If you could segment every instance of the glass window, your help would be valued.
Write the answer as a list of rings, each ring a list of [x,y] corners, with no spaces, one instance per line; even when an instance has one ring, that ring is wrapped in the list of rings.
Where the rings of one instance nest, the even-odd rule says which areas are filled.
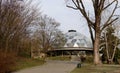
[[[74,43],[78,40],[74,39],[70,42],[73,43]]]
[[[73,37],[74,36],[70,36],[69,39],[72,39]]]

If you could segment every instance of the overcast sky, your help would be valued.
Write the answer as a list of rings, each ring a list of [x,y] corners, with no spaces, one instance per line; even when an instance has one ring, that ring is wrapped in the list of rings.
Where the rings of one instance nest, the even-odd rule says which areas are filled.
[[[60,29],[62,31],[65,33],[69,30],[73,29],[71,30],[76,30],[82,34],[86,35],[87,37],[91,37],[89,36],[89,32],[87,26],[87,25],[84,19],[80,14],[79,11],[74,10],[66,7],[65,0],[39,0],[40,3],[42,13],[47,15],[53,18],[58,22],[61,24]],[[93,10],[91,5],[90,2],[92,1],[88,0],[85,0],[85,3],[84,3],[87,7],[88,11],[92,11],[89,13],[95,13],[91,10]],[[90,14],[93,15],[95,14]],[[37,0],[35,0],[37,1],[39,1]]]
[[[60,30],[62,30],[64,33],[71,29],[77,30],[79,32],[85,35],[86,35],[90,34],[88,32],[87,26],[86,28],[86,23],[83,18],[84,17],[81,17],[79,12],[66,7],[65,0],[41,0],[41,4],[40,2],[41,6],[41,9],[43,14],[47,14],[49,16],[53,18],[60,23],[61,23]]]

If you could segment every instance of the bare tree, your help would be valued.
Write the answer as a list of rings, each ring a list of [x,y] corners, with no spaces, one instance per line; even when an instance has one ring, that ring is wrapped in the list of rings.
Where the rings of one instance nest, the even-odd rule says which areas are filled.
[[[67,7],[71,8],[75,10],[79,10],[79,11],[83,16],[86,20],[87,22],[87,26],[88,26],[91,37],[93,43],[94,57],[94,64],[97,65],[101,64],[101,62],[99,52],[99,48],[101,32],[108,26],[110,25],[118,19],[117,15],[115,18],[115,13],[118,7],[118,0],[90,0],[91,2],[91,10],[93,7],[93,12],[91,13],[88,11],[87,10],[87,6],[86,8],[85,1],[83,0],[69,0],[66,2],[72,1],[72,5],[68,4],[67,3]],[[105,10],[111,8],[109,7],[113,6],[110,13],[109,14],[108,18],[103,22],[102,21],[102,16],[104,16],[104,12]],[[90,14],[93,14],[92,18],[91,20]],[[108,1],[110,2],[107,2]]]
[[[39,47],[37,47],[41,50],[40,51],[44,53],[48,51],[49,50],[51,50],[59,47],[60,46],[61,43],[62,45],[61,41],[63,40],[63,36],[62,33],[58,28],[60,24],[53,19],[45,15],[46,16],[41,17],[40,20],[40,21],[37,25],[38,28],[37,29],[34,35],[34,36],[36,40],[39,45]],[[59,46],[58,45],[59,43]]]
[[[117,37],[113,34],[115,33],[115,29],[112,28],[114,27],[110,26],[106,29],[106,33],[104,33],[105,45],[106,54],[108,63],[110,64],[113,63],[113,59],[114,59],[117,48],[119,41],[118,37]]]
[[[34,24],[36,19],[37,19],[38,15],[39,15],[38,12],[37,8],[34,8],[31,3],[31,1],[27,2],[29,1],[23,1],[13,0],[15,1],[11,0],[0,0],[0,49],[4,51],[6,53],[10,51],[15,51],[19,52],[20,47],[21,49],[22,39],[23,39],[27,37],[29,37],[29,32],[28,27],[33,24]]]

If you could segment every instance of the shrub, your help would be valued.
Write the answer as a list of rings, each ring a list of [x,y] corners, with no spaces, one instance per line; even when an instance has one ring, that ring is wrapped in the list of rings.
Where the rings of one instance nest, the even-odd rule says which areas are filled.
[[[22,57],[29,58],[31,57],[30,53],[30,49],[23,48],[23,50],[22,48],[20,52],[19,50],[18,56]]]
[[[84,62],[87,63],[93,63],[93,56],[86,56],[86,58]]]
[[[0,52],[0,73],[9,73],[14,70],[12,69],[15,64],[15,55],[12,53],[8,53],[6,54],[2,52]]]

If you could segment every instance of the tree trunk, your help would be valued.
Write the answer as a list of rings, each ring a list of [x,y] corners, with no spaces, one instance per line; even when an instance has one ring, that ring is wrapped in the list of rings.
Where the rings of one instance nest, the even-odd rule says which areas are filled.
[[[99,41],[100,37],[100,33],[98,32],[96,32],[95,37],[94,46],[93,50],[94,48],[94,64],[97,65],[101,64],[99,51],[99,45],[100,39]]]
[[[96,25],[95,28],[95,34],[94,47],[93,46],[94,52],[94,64],[96,65],[100,65],[101,63],[99,51],[100,39],[101,32],[100,31],[100,25],[101,17],[99,15],[98,17],[96,12],[96,20],[95,25]]]

